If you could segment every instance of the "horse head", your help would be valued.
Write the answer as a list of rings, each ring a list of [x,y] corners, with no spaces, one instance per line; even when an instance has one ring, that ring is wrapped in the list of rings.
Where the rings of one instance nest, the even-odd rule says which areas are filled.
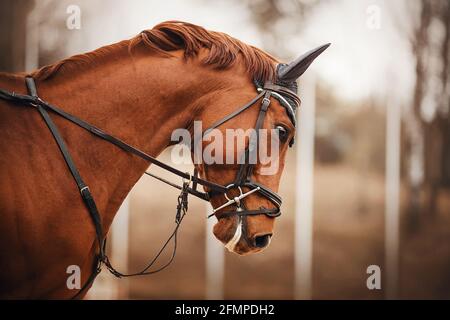
[[[245,82],[227,90],[225,94],[214,97],[214,108],[209,108],[202,119],[209,127],[203,132],[202,150],[211,149],[211,145],[222,139],[221,148],[215,150],[214,158],[221,161],[210,161],[197,165],[197,169],[203,178],[227,187],[227,192],[219,192],[206,188],[217,220],[213,231],[215,235],[229,250],[238,254],[246,254],[260,251],[269,245],[274,229],[274,221],[281,213],[281,197],[277,194],[286,154],[289,147],[293,145],[296,125],[296,111],[300,105],[296,81],[307,69],[310,65],[330,44],[326,44],[306,53],[288,64],[279,63],[274,66],[275,76],[263,82],[257,79],[252,82]]]

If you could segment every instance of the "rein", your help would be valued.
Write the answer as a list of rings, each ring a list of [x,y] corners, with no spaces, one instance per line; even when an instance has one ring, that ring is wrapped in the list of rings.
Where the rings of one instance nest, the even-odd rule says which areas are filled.
[[[214,215],[219,219],[226,217],[264,214],[270,217],[276,217],[280,215],[281,197],[270,189],[252,179],[254,164],[249,164],[249,159],[256,154],[259,141],[259,129],[262,128],[265,116],[271,102],[270,98],[274,96],[285,108],[295,126],[295,108],[285,98],[286,96],[298,106],[299,98],[287,88],[266,83],[263,88],[258,88],[259,93],[256,97],[240,108],[214,124],[204,132],[203,136],[228,121],[254,105],[259,99],[263,97],[255,128],[255,134],[250,137],[249,144],[242,155],[243,161],[233,182],[225,186],[198,177],[198,173],[195,169],[193,175],[181,171],[160,161],[155,158],[94,126],[44,101],[38,95],[33,77],[25,77],[26,83],[29,95],[19,94],[0,89],[0,98],[32,107],[38,110],[53,136],[70,171],[76,183],[83,201],[92,219],[94,225],[99,248],[99,252],[96,256],[93,271],[87,281],[73,298],[76,298],[90,286],[100,272],[102,264],[114,275],[118,277],[126,277],[153,274],[162,270],[171,264],[176,254],[178,230],[188,209],[188,196],[189,194],[208,202],[214,194],[223,194],[228,201],[214,209],[212,214],[208,218]],[[146,174],[180,190],[175,220],[176,225],[170,236],[155,256],[144,269],[136,273],[122,274],[113,267],[105,251],[106,245],[106,238],[102,225],[101,218],[94,199],[87,184],[83,180],[57,127],[49,115],[48,110],[88,131],[92,134],[114,145],[182,178],[183,182],[181,186],[148,172]],[[242,200],[253,193],[258,193],[271,202],[275,208],[261,207],[255,210],[247,210]],[[172,254],[167,263],[157,269],[149,271],[173,238],[174,244]],[[227,193],[233,189],[237,189],[240,194],[235,197],[229,197]],[[221,212],[218,211],[235,204],[238,210]],[[196,190],[199,184],[207,188],[209,192],[203,192]]]

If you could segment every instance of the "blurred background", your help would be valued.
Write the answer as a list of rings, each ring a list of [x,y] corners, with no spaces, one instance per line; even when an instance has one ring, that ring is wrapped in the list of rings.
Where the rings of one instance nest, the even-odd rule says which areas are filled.
[[[450,299],[450,283],[450,4],[448,0],[376,1],[336,0],[248,0],[208,1],[204,0],[174,1],[0,0],[0,71],[18,72],[32,70],[74,54],[84,52],[131,37],[165,20],[183,20],[226,33],[269,52],[283,61],[287,61],[320,44],[332,42],[332,46],[318,58],[299,85],[303,100],[297,144],[288,154],[280,192],[283,199],[282,216],[277,220],[274,238],[270,247],[260,254],[242,257],[227,252],[212,236],[211,227],[214,222],[204,219],[210,207],[192,197],[189,212],[181,228],[178,251],[174,263],[162,272],[151,276],[118,280],[104,271],[86,298],[113,299],[199,299],[208,298],[247,299],[370,299],[399,298]],[[157,252],[173,228],[177,191],[144,176],[133,189],[117,216],[110,234],[109,243],[113,261],[124,271],[137,271]],[[372,265],[379,266],[381,271],[381,289],[369,290],[367,268]],[[159,157],[170,164],[170,149]],[[165,174],[152,167],[151,172]]]

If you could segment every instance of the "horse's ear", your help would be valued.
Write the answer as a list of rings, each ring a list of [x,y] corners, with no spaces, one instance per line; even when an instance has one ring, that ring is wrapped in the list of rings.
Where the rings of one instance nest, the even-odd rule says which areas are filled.
[[[304,54],[295,60],[286,65],[282,65],[278,68],[278,72],[277,76],[279,80],[287,82],[292,82],[299,78],[307,69],[314,60],[324,51],[331,45],[331,43],[327,43]]]

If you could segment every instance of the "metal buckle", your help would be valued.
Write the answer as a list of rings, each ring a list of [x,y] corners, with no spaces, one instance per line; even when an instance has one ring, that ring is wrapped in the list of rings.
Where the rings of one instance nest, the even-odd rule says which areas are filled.
[[[88,186],[84,186],[84,187],[80,189],[80,193],[83,194],[83,191],[87,189],[90,193],[90,190]]]
[[[270,104],[270,102],[271,102],[269,98],[264,97],[262,100],[263,103]]]
[[[31,96],[32,98],[30,104],[30,106],[37,108],[41,105],[46,103],[37,96]]]
[[[185,172],[185,175],[186,173],[189,177],[189,179],[187,181],[187,186],[189,187],[192,181],[193,175],[192,176],[189,172]],[[185,178],[182,178],[182,180],[183,186],[186,182]]]

